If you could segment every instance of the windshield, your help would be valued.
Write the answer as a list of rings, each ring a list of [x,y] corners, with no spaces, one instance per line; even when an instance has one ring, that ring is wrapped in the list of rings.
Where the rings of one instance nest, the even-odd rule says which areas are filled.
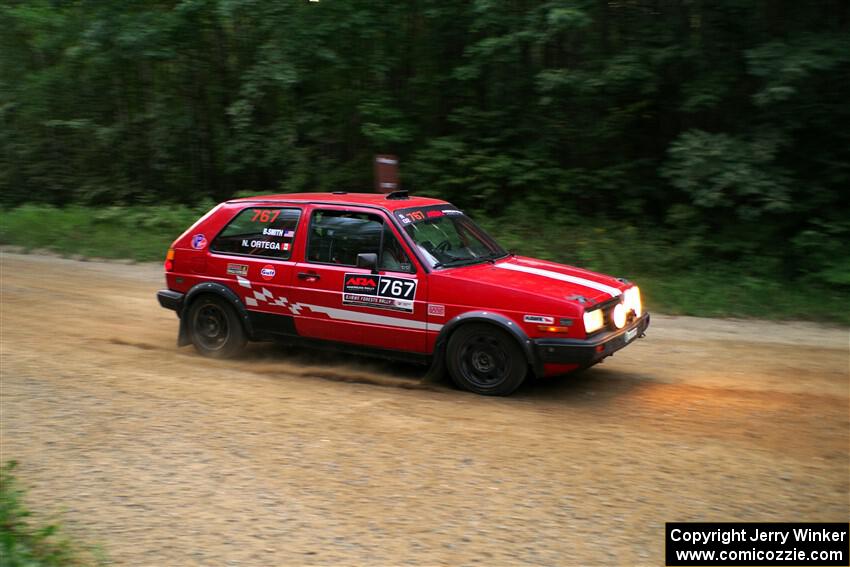
[[[426,207],[399,210],[395,212],[405,231],[413,240],[424,261],[434,268],[459,266],[497,259],[509,255],[494,240],[460,211],[449,205],[435,205]]]

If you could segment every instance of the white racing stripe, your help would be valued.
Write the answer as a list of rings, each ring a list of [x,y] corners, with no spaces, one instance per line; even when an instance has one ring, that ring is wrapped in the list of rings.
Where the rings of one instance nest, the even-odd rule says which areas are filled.
[[[430,324],[425,322],[360,312],[342,309],[300,303],[293,305],[301,308],[306,307],[314,312],[323,313],[327,315],[332,319],[368,323],[372,323],[389,326],[421,330],[426,330],[435,331],[441,329],[443,325],[435,324]]]
[[[505,262],[497,264],[494,267],[537,275],[590,288],[607,293],[614,297],[622,295],[622,292],[617,288],[583,278],[567,275],[552,271]]]

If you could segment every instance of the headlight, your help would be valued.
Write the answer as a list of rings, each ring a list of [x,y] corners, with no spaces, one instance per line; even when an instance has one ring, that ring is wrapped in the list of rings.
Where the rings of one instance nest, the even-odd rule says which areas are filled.
[[[636,317],[640,317],[642,314],[642,302],[639,287],[635,286],[624,291],[624,304],[627,311],[634,311]]]
[[[601,309],[596,309],[592,311],[585,312],[583,317],[585,332],[589,334],[603,327],[604,323],[603,313]]]
[[[624,327],[626,323],[627,319],[627,312],[626,308],[623,303],[618,303],[614,308],[612,314],[612,319],[615,326],[619,329]]]

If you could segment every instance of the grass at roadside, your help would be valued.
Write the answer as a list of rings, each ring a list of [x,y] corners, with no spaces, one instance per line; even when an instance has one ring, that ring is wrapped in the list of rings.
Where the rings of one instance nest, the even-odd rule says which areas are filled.
[[[768,319],[799,319],[850,324],[850,313],[845,308],[850,290],[785,279],[769,270],[746,264],[712,263],[698,260],[687,246],[650,230],[611,221],[583,222],[570,217],[537,221],[534,215],[521,211],[495,219],[473,214],[504,246],[518,253],[562,262],[628,278],[640,284],[648,309],[662,313],[714,317],[754,317]],[[27,250],[44,249],[71,256],[157,261],[162,260],[170,243],[213,205],[207,204],[192,208],[183,206],[147,206],[91,208],[76,206],[60,209],[46,206],[28,205],[0,212],[0,244],[20,246]]]
[[[162,260],[171,242],[212,206],[193,208],[180,206],[90,207],[72,206],[61,209],[47,206],[26,205],[9,210],[0,211],[0,244],[20,246],[27,250],[48,249],[62,254],[114,259],[131,259],[137,261],[149,261]]]
[[[18,487],[13,471],[16,466],[16,461],[9,461],[0,468],[0,567],[42,567],[105,564],[105,560],[99,557],[91,550],[85,550],[62,534],[58,524],[36,525],[30,520],[31,513],[23,503],[24,491]]]

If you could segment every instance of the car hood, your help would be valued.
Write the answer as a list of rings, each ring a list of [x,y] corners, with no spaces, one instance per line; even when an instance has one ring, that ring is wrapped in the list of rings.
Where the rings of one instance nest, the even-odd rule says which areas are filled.
[[[571,301],[588,306],[603,302],[620,295],[629,284],[610,276],[558,263],[519,256],[513,256],[493,263],[486,263],[446,270],[445,275],[453,278],[468,280],[495,287],[508,288],[559,301]]]

